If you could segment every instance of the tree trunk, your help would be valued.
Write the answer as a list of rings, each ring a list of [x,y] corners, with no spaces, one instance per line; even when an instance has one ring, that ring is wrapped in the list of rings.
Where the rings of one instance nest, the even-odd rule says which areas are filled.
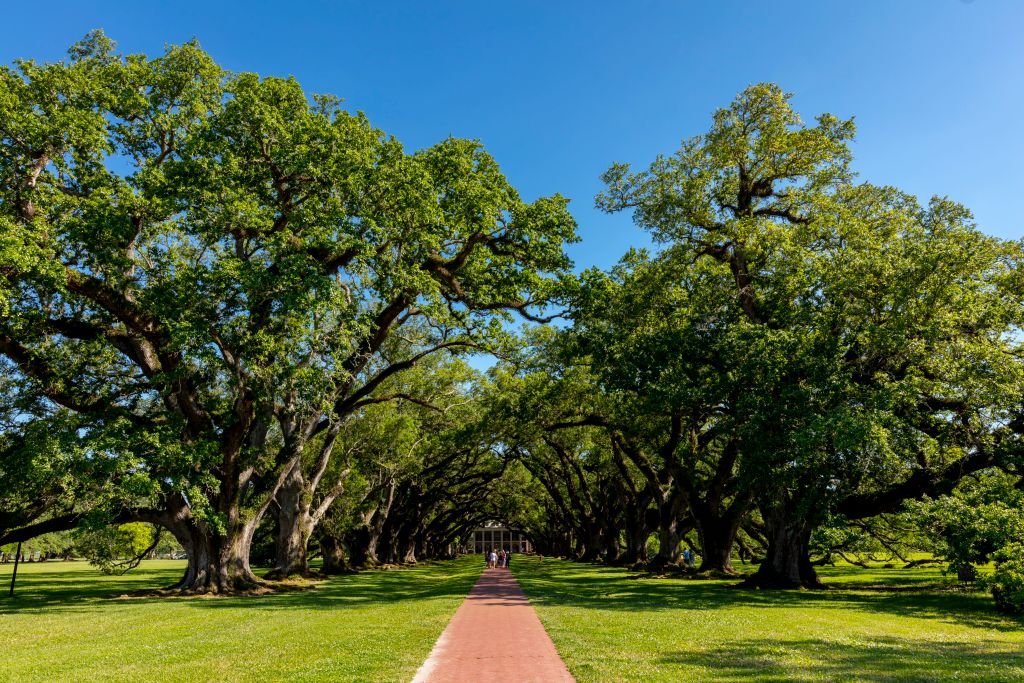
[[[399,555],[399,544],[398,531],[393,523],[387,525],[379,538],[377,550],[378,558],[385,564],[398,564],[400,560]]]
[[[306,493],[301,467],[295,466],[277,493],[278,512],[277,534],[275,540],[276,562],[275,568],[268,576],[275,578],[283,578],[294,575],[308,575],[308,543],[314,524],[310,512],[309,497]]]
[[[735,573],[736,571],[732,566],[732,547],[735,543],[738,524],[718,523],[705,520],[704,524],[697,520],[697,534],[700,539],[700,566],[698,571],[720,571],[724,573]]]
[[[416,564],[416,547],[414,530],[410,521],[404,521],[395,523],[395,529],[392,534],[393,540],[393,553],[395,564]]]
[[[370,528],[367,540],[363,550],[364,564],[369,565],[379,565],[381,562],[378,552],[378,548],[380,544],[381,535],[379,530]]]
[[[417,564],[416,544],[414,539],[410,538],[404,542],[404,550],[401,554],[401,564]]]
[[[369,544],[371,539],[368,527],[360,527],[345,534],[345,546],[348,550],[349,555],[348,558],[350,566],[354,568],[362,567],[376,563],[376,555],[371,558],[369,550]]]
[[[621,539],[623,534],[618,525],[610,518],[602,527],[601,533],[604,540],[601,559],[608,564],[617,564],[622,551],[622,546]]]
[[[596,522],[590,521],[585,522],[580,534],[582,547],[578,556],[580,561],[589,562],[593,562],[602,559],[602,555],[604,548],[604,544],[600,527]]]
[[[678,564],[681,555],[680,542],[684,532],[682,521],[686,509],[683,497],[677,493],[673,492],[665,496],[658,508],[658,527],[657,531],[659,542],[658,554],[648,563],[653,571],[659,571],[667,566]]]
[[[629,507],[625,518],[624,541],[624,548],[618,559],[617,564],[630,566],[639,563],[645,563],[649,560],[647,546],[652,527],[647,523],[647,510],[650,502],[649,498],[634,501]]]
[[[714,515],[695,506],[694,514],[701,547],[701,564],[699,568],[699,572],[720,572],[730,574],[736,573],[732,563],[732,552],[738,531],[741,515],[731,511],[723,515]]]
[[[351,468],[347,466],[342,472],[334,474],[332,486],[323,487],[323,477],[327,469],[342,422],[337,422],[329,431],[317,457],[316,464],[308,473],[304,469],[302,454],[303,448],[297,448],[292,468],[278,490],[275,499],[278,505],[278,525],[275,540],[276,564],[271,576],[282,578],[293,575],[309,575],[308,556],[308,544],[313,533],[333,503],[341,493]]]
[[[387,539],[384,532],[395,498],[397,483],[393,479],[381,490],[385,493],[383,501],[363,517],[367,528],[367,538],[364,548],[364,563],[368,565],[376,565],[381,563],[382,559],[386,562],[388,550],[386,546]]]
[[[805,520],[789,519],[785,515],[777,514],[765,517],[769,541],[767,553],[757,572],[740,585],[745,587],[758,588],[790,589],[795,588],[821,588],[822,586],[810,561],[808,548],[810,536],[813,528],[811,523]]]
[[[186,552],[187,564],[185,575],[171,588],[189,593],[229,593],[250,589],[264,583],[253,574],[249,565],[249,553],[255,522],[230,525],[227,533],[219,534],[205,524],[194,519],[187,507],[180,507],[164,521],[164,526],[169,529]]]
[[[322,572],[327,575],[338,574],[348,572],[349,568],[346,559],[344,546],[340,539],[329,533],[319,533],[319,540],[323,562]]]
[[[647,547],[650,530],[646,526],[638,524],[627,530],[626,535],[626,545],[624,553],[619,557],[618,564],[631,565],[638,563],[645,563],[649,560]]]
[[[656,571],[664,568],[670,565],[678,564],[681,555],[680,546],[681,537],[677,530],[677,523],[674,522],[663,526],[658,531],[659,549],[657,554],[650,562],[651,568]]]

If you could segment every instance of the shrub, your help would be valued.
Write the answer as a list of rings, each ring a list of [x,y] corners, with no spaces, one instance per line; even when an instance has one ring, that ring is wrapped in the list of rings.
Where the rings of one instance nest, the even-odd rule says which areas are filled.
[[[1024,543],[1011,543],[999,551],[995,556],[997,562],[995,570],[989,582],[990,587],[998,609],[1003,612],[1018,614],[1024,613]]]

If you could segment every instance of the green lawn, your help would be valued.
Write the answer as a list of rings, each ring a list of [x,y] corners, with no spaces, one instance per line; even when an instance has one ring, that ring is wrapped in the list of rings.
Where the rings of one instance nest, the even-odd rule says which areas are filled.
[[[854,567],[826,568],[822,573],[832,591],[754,592],[728,589],[729,582],[634,578],[624,570],[519,556],[513,567],[569,668],[581,681],[1024,681],[1024,621],[998,615],[986,593],[956,591],[936,569],[865,571]],[[120,598],[123,593],[170,584],[182,570],[181,562],[150,562],[124,578],[103,576],[83,562],[21,565],[16,598],[0,597],[0,681],[259,681],[264,680],[409,681],[482,569],[476,557],[405,570],[369,572],[327,580],[314,590],[248,598]],[[9,580],[11,565],[1,565],[0,586]]]
[[[125,592],[168,585],[180,576],[183,562],[151,561],[124,577],[104,576],[83,562],[26,564],[20,566],[15,599],[6,598],[12,565],[0,565],[0,645],[0,680],[23,681],[409,681],[483,568],[473,557],[456,561],[397,571],[374,571],[331,579],[313,590],[257,597],[223,598],[118,598]]]
[[[958,591],[935,568],[915,569],[864,570],[856,567],[827,568],[820,572],[832,589],[827,591],[762,592],[731,589],[728,582],[679,579],[633,578],[624,570],[520,557],[513,570],[577,681],[702,681],[1024,681],[1024,620],[1008,618],[998,614],[988,593]]]

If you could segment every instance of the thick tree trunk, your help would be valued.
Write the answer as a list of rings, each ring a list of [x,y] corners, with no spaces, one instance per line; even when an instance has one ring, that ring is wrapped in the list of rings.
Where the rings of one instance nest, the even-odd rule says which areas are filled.
[[[349,563],[352,568],[357,568],[376,563],[376,556],[371,557],[369,551],[370,536],[368,527],[361,527],[351,531],[345,535],[345,546],[348,550],[348,557]]]
[[[387,546],[388,539],[385,533],[387,523],[395,497],[397,485],[395,481],[391,481],[384,489],[384,499],[373,511],[364,517],[367,528],[367,536],[363,551],[364,559],[363,564],[376,565],[388,561],[389,550]]]
[[[404,544],[404,550],[401,554],[401,564],[416,564],[417,562],[416,545],[414,539],[408,539]]]
[[[398,532],[393,525],[388,525],[381,535],[377,550],[378,556],[384,564],[399,564],[399,545]]]
[[[626,531],[626,546],[624,551],[618,560],[618,564],[631,565],[638,563],[645,563],[649,560],[647,547],[648,539],[650,535],[650,529],[641,525],[637,525]]]
[[[681,554],[680,544],[682,536],[685,532],[681,520],[684,519],[685,507],[683,497],[676,493],[671,493],[660,504],[658,510],[658,526],[657,533],[659,541],[658,553],[649,563],[650,568],[655,571],[659,571],[667,566],[678,564]]]
[[[415,535],[413,531],[410,527],[410,523],[404,523],[399,525],[393,535],[394,541],[394,557],[396,563],[405,564],[416,564],[416,548]]]
[[[270,577],[283,578],[294,575],[308,575],[308,541],[315,525],[310,513],[309,497],[306,492],[301,467],[295,467],[277,493],[276,500],[278,504],[277,518],[278,522],[275,542],[276,562],[274,570],[269,574]]]
[[[622,533],[617,524],[610,521],[602,525],[601,534],[602,539],[604,539],[602,551],[602,559],[605,563],[612,564],[617,564],[620,557],[623,551],[621,541]]]
[[[329,533],[320,533],[319,540],[323,562],[322,573],[329,575],[349,572],[344,546],[340,539]]]
[[[667,566],[678,564],[681,554],[680,545],[681,537],[677,529],[677,523],[673,522],[658,529],[659,550],[655,557],[651,559],[650,564],[652,569],[659,570]]]
[[[767,554],[756,573],[749,578],[741,585],[745,587],[785,589],[800,588],[821,588],[822,586],[809,559],[809,540],[813,527],[808,521],[800,519],[789,519],[782,514],[765,515],[769,541]]]
[[[251,589],[264,583],[252,573],[249,563],[249,552],[255,523],[234,526],[225,534],[218,534],[204,524],[193,519],[186,509],[168,519],[167,527],[186,551],[187,565],[184,576],[171,588],[190,593],[229,593]]]
[[[730,534],[727,530],[716,529],[710,532],[705,528],[699,528],[701,548],[701,562],[698,572],[718,572],[730,574],[736,573],[732,563],[732,553],[735,537],[735,527]]]
[[[364,564],[369,565],[376,565],[381,563],[378,550],[380,544],[381,536],[380,532],[375,529],[370,529],[366,542],[363,548],[363,552]]]
[[[698,571],[705,572],[719,572],[731,574],[735,572],[732,562],[732,553],[739,527],[740,515],[728,513],[724,515],[701,514],[695,509],[695,521],[701,547],[701,564]]]
[[[580,561],[591,562],[596,561],[602,558],[604,547],[601,530],[597,523],[592,522],[587,524],[581,531],[580,538],[581,547],[578,557]]]
[[[635,564],[648,562],[648,541],[651,531],[651,527],[647,522],[649,499],[641,499],[630,505],[625,519],[624,542],[624,548],[617,560],[617,564],[630,566]]]
[[[282,578],[293,575],[309,575],[308,558],[308,543],[314,531],[338,496],[342,493],[344,484],[351,469],[347,466],[342,472],[333,474],[331,486],[322,486],[341,427],[342,422],[336,422],[329,430],[315,460],[315,465],[307,472],[304,468],[304,445],[296,446],[291,469],[282,482],[275,496],[278,507],[278,526],[275,541],[276,565],[270,576]]]

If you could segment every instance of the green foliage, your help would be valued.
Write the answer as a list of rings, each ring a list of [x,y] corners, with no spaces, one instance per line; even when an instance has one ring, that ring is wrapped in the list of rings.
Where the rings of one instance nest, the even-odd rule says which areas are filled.
[[[996,564],[994,573],[986,582],[992,593],[997,607],[1000,611],[1017,614],[1024,614],[1024,542],[1013,542],[1000,549],[995,555]]]
[[[75,544],[75,549],[105,574],[123,574],[137,567],[149,552],[155,550],[159,540],[160,530],[148,524],[140,523],[130,523],[116,526],[106,526],[95,529],[86,529],[79,532]]]
[[[177,534],[201,533],[212,546],[244,547],[229,540],[260,520],[289,472],[308,463],[305,481],[315,490],[333,455],[329,433],[377,398],[389,380],[435,354],[459,355],[504,346],[503,324],[517,314],[532,319],[560,300],[560,284],[570,263],[562,248],[577,237],[566,199],[556,195],[525,202],[479,142],[450,138],[414,153],[330,96],[308,95],[294,79],[226,72],[194,42],[169,47],[160,56],[121,55],[102,33],[94,33],[70,50],[68,60],[49,64],[21,61],[0,70],[0,377],[22,404],[18,419],[48,433],[53,414],[68,413],[77,424],[58,429],[63,448],[119,464],[114,473],[80,472],[78,478],[111,491],[60,509],[139,510],[139,519],[179,520]],[[303,491],[304,498],[330,498],[331,489]],[[42,512],[27,509],[24,518],[38,519]]]
[[[853,183],[850,146],[854,124],[823,113],[813,125],[804,124],[778,86],[762,84],[745,89],[730,106],[716,113],[709,133],[686,140],[672,157],[660,156],[639,173],[619,164],[610,167],[597,206],[608,211],[626,210],[665,247],[656,254],[630,253],[612,274],[588,273],[579,298],[576,332],[605,387],[637,395],[636,414],[673,414],[698,435],[700,466],[683,466],[687,476],[722,462],[721,453],[735,453],[735,496],[750,493],[761,509],[769,534],[782,534],[769,547],[800,553],[810,529],[837,513],[852,520],[895,511],[905,499],[947,492],[964,473],[1011,462],[1020,450],[1020,397],[1024,391],[1024,367],[1020,362],[1022,245],[979,233],[967,208],[939,196],[925,204],[894,188]],[[811,576],[790,577],[786,582],[813,583]]]
[[[997,471],[983,472],[980,477],[967,479],[950,495],[909,505],[915,520],[930,534],[935,554],[948,561],[948,570],[967,580],[973,579],[976,574],[976,566],[989,562],[997,552],[1011,545],[1024,543],[1024,492],[1015,487],[1016,478]]]
[[[75,537],[73,532],[67,531],[47,534],[35,537],[22,543],[22,554],[26,557],[30,558],[34,556],[45,558],[67,558],[75,555]],[[0,546],[0,551],[12,557],[17,549],[17,542]]]

